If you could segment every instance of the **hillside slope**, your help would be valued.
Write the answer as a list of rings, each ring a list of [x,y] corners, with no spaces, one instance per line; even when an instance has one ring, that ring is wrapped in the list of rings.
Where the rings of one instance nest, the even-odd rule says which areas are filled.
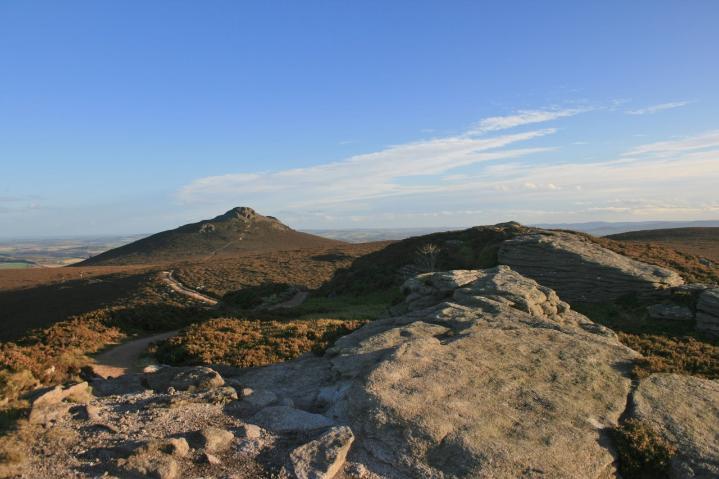
[[[612,235],[605,237],[613,240],[628,243],[650,243],[669,247],[688,254],[706,258],[715,263],[719,263],[719,227],[689,227],[685,228],[675,228],[635,231]]]
[[[157,263],[228,256],[240,253],[299,249],[337,245],[342,242],[296,231],[292,229],[273,217],[260,215],[250,208],[244,207],[236,207],[223,214],[211,219],[185,225],[175,229],[162,232],[95,256],[78,264],[83,266],[94,265],[113,265]]]

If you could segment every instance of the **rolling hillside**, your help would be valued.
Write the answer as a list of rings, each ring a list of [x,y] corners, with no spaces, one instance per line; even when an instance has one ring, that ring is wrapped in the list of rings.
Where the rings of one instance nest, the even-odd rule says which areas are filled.
[[[635,231],[607,236],[607,238],[617,241],[635,243],[651,243],[669,247],[685,253],[708,259],[715,263],[719,263],[719,227],[689,227],[685,228],[675,228]]]
[[[293,230],[274,217],[260,215],[250,208],[238,206],[215,218],[185,225],[175,229],[161,232],[126,245],[104,252],[78,264],[82,266],[100,265],[153,264],[174,261],[201,260],[252,252],[262,252],[323,247],[342,244],[341,242]]]

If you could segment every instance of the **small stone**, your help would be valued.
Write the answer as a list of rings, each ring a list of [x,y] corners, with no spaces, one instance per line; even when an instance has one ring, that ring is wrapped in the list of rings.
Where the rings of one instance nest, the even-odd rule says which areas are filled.
[[[216,388],[209,391],[202,396],[202,399],[207,402],[214,404],[227,404],[238,399],[238,395],[236,391],[233,387],[229,386],[221,386],[223,387]]]
[[[177,391],[202,392],[211,390],[224,385],[224,380],[217,372],[210,368],[199,366],[193,367],[168,367],[162,368],[154,373],[145,375],[145,381],[150,388],[158,392],[169,392],[171,387]]]
[[[240,427],[238,432],[240,436],[249,439],[258,439],[261,435],[261,429],[259,426],[252,424],[245,424]]]
[[[347,454],[354,440],[354,436],[350,428],[346,426],[332,428],[317,439],[301,446],[293,450],[290,455],[293,471],[298,479],[332,479],[342,468],[345,462]]]
[[[151,452],[146,449],[142,448],[128,458],[119,462],[120,466],[129,472],[146,477],[150,477],[160,479],[178,479],[180,475],[179,467],[175,459],[165,454],[157,452]]]
[[[185,457],[189,454],[190,448],[188,443],[185,438],[169,438],[164,448],[165,452],[172,455],[176,457]]]
[[[246,397],[248,397],[252,395],[254,391],[252,388],[246,387],[244,388],[242,388],[240,392],[240,397],[244,399]]]
[[[196,434],[199,445],[209,452],[219,452],[228,449],[234,439],[234,434],[226,430],[214,427],[209,427],[200,431]]]
[[[211,465],[219,465],[223,462],[218,457],[212,454],[206,452],[202,452],[199,458],[199,462],[206,463],[207,463]]]
[[[161,369],[161,366],[156,364],[151,364],[149,365],[144,367],[142,371],[142,372],[147,374],[151,373],[155,373]]]

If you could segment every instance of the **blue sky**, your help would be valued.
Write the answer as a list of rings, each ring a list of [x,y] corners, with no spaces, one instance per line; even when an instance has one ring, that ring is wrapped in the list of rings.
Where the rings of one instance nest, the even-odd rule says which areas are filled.
[[[0,2],[0,236],[103,234],[152,232],[218,214],[236,205],[248,205],[300,228],[463,226],[516,219],[525,223],[719,218],[719,28],[719,1],[490,2],[468,1],[306,1],[205,1],[50,1],[16,0]]]

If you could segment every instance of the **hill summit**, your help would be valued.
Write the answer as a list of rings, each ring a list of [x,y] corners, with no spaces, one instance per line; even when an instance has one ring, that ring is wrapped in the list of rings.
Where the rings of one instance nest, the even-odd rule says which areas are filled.
[[[331,246],[342,242],[296,231],[272,216],[265,216],[248,207],[235,207],[225,213],[210,219],[184,225],[172,230],[164,231],[123,246],[110,250],[88,259],[78,264],[83,266],[94,265],[115,265],[157,263],[172,261],[196,260],[235,255],[239,253],[300,249]]]

